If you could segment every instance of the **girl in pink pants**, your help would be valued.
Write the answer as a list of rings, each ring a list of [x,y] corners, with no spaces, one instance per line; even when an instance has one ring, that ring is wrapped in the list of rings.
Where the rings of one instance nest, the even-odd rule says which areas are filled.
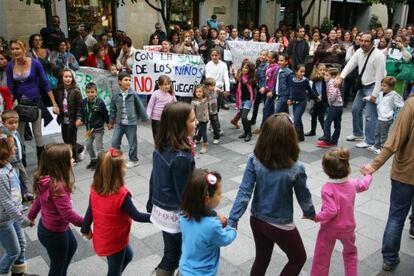
[[[322,210],[315,217],[315,222],[320,222],[321,224],[316,243],[311,273],[311,276],[328,276],[331,256],[336,240],[340,240],[343,246],[343,256],[346,276],[358,276],[357,265],[358,260],[357,255],[357,249],[355,245],[355,231],[356,225],[354,215],[354,206],[356,193],[362,192],[368,189],[372,179],[372,175],[367,175],[362,179],[347,179],[350,173],[349,156],[349,150],[342,148],[336,148],[325,153],[323,157],[322,164],[324,171],[330,178],[326,184],[322,187]]]

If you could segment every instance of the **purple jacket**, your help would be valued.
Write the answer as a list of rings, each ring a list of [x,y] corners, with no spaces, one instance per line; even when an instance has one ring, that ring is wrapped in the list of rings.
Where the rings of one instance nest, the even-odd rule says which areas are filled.
[[[49,176],[43,176],[39,181],[39,192],[28,215],[29,220],[34,220],[39,212],[41,210],[41,217],[43,226],[47,229],[54,232],[65,232],[69,227],[69,222],[76,226],[81,227],[83,223],[83,217],[76,213],[72,208],[72,202],[70,192],[59,182],[56,183],[56,191],[57,195],[52,196],[50,191],[49,182],[53,179]]]
[[[37,100],[41,98],[41,89],[44,91],[50,91],[51,89],[48,80],[41,64],[38,60],[34,59],[30,59],[32,63],[30,69],[30,73],[27,79],[23,81],[14,81],[13,70],[14,64],[13,60],[6,65],[7,85],[10,91],[14,98],[19,99],[23,96],[31,100]]]

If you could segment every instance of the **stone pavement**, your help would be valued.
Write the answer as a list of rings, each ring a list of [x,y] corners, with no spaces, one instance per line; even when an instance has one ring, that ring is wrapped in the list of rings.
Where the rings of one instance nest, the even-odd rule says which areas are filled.
[[[388,212],[390,187],[389,171],[391,162],[389,161],[375,176],[371,187],[367,192],[357,195],[355,206],[357,223],[356,237],[358,250],[359,275],[414,275],[414,241],[408,238],[408,220],[403,231],[400,256],[402,261],[393,273],[385,273],[381,271],[382,260],[381,251],[381,242]],[[222,201],[217,211],[228,216],[242,177],[247,155],[252,152],[257,137],[248,143],[238,140],[241,131],[230,127],[229,121],[234,111],[223,111],[219,114],[224,133],[219,145],[210,144],[208,154],[196,154],[196,166],[220,172],[224,181]],[[163,251],[162,235],[156,227],[150,224],[140,224],[133,222],[130,243],[134,251],[134,257],[123,275],[149,275],[159,262]],[[255,256],[255,247],[249,223],[249,208],[239,223],[238,237],[230,246],[221,249],[219,275],[248,275]],[[148,195],[148,184],[151,171],[153,143],[149,124],[144,125],[140,124],[138,128],[139,153],[140,165],[128,171],[125,181],[139,210],[144,210]],[[308,176],[308,186],[311,191],[315,207],[318,211],[321,207],[320,188],[327,179],[321,168],[321,157],[325,150],[315,147],[316,136],[308,139],[300,144],[301,151],[300,159],[305,165]],[[90,241],[83,240],[78,228],[73,227],[78,243],[78,249],[70,266],[68,275],[106,275],[106,260],[95,255]],[[27,257],[31,273],[47,275],[49,263],[46,251],[38,241],[36,227],[25,230],[28,240]],[[73,206],[80,214],[84,214],[88,204],[89,188],[93,173],[85,169],[90,157],[86,156],[84,161],[74,168],[77,189],[73,195]],[[319,226],[311,221],[301,219],[302,213],[295,199],[295,222],[301,234],[306,250],[308,259],[300,275],[309,275],[315,242]],[[351,149],[352,176],[359,176],[359,167],[373,158],[373,154],[364,149],[356,149],[353,143],[344,141],[346,136],[352,133],[352,122],[349,107],[343,117],[340,144]],[[271,262],[266,275],[278,275],[288,259],[279,248],[275,246]],[[344,275],[341,251],[342,247],[338,241],[335,247],[331,262],[330,275]],[[36,163],[34,143],[30,141],[28,148],[29,172],[33,171]],[[46,142],[61,142],[60,134],[45,137]],[[309,113],[304,114],[305,131],[309,130],[310,120]],[[107,130],[103,141],[108,147],[112,132]],[[320,137],[321,130],[319,125],[317,131]],[[79,137],[83,137],[83,128],[80,132]]]

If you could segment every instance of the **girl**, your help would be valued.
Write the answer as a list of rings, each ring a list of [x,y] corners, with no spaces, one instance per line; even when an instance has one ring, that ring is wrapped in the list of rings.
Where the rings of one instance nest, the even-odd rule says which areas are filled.
[[[149,222],[149,214],[139,212],[135,207],[132,201],[131,194],[124,185],[124,178],[127,170],[124,156],[122,152],[114,148],[110,148],[108,151],[101,154],[98,162],[90,192],[90,199],[89,204],[81,231],[86,239],[92,239],[94,248],[97,255],[102,256],[106,256],[108,265],[108,276],[117,276],[121,275],[123,271],[132,259],[133,255],[132,249],[129,245],[129,234],[131,227],[131,218],[136,221],[141,222]],[[90,226],[93,222],[93,234]]]
[[[311,130],[303,135],[308,136],[315,136],[316,134],[317,121],[318,119],[322,129],[323,130],[326,111],[328,103],[327,104],[326,83],[324,79],[324,75],[326,68],[325,64],[321,63],[315,66],[311,75],[312,85],[312,89],[315,95],[318,95],[311,110],[312,110],[311,115]]]
[[[324,78],[326,82],[327,90],[327,96],[328,108],[327,115],[326,119],[324,123],[324,134],[323,138],[317,143],[317,147],[325,148],[333,146],[336,146],[340,135],[341,127],[341,122],[343,110],[343,102],[341,94],[340,89],[335,86],[335,79],[339,73],[339,70],[335,68],[329,68],[324,74]],[[331,137],[331,130],[330,130],[332,122],[334,123],[334,132]]]
[[[214,209],[219,205],[222,194],[222,179],[220,174],[216,172],[209,172],[206,170],[196,169],[186,187],[184,194],[182,208],[182,214],[180,217],[180,226],[182,233],[182,255],[180,259],[180,275],[217,275],[218,264],[220,256],[220,247],[229,245],[236,237],[236,232],[233,228],[226,226],[226,219],[215,212]]]
[[[153,92],[149,101],[147,108],[147,114],[151,121],[152,130],[154,142],[155,142],[156,136],[159,126],[161,115],[165,107],[168,103],[177,101],[170,78],[166,75],[161,75],[158,80],[159,89]]]
[[[67,68],[60,71],[58,85],[54,92],[57,103],[60,111],[57,117],[57,121],[61,126],[61,132],[64,143],[72,145],[73,157],[76,163],[82,161],[84,154],[84,146],[77,143],[77,129],[82,123],[82,95],[79,89],[76,85],[76,82],[71,70]]]
[[[26,261],[25,257],[26,247],[26,241],[24,232],[22,227],[33,226],[33,223],[23,215],[23,211],[22,200],[18,176],[9,161],[15,156],[16,148],[13,137],[0,132],[0,220],[0,242],[4,252],[0,262],[0,275],[10,275],[10,269],[14,275],[23,275],[26,269]]]
[[[255,67],[253,63],[249,62],[242,67],[241,73],[242,73],[237,85],[236,92],[236,108],[240,110],[240,116],[242,120],[243,127],[244,133],[238,137],[246,142],[250,141],[252,136],[251,126],[251,122],[247,118],[250,110],[253,104],[254,96],[253,90],[255,83]]]
[[[264,92],[265,92],[266,82],[266,71],[268,67],[267,58],[268,51],[263,49],[260,53],[256,67],[256,81],[257,79],[256,94],[254,103],[253,114],[251,120],[251,124],[255,126],[260,103],[264,100],[266,96]]]
[[[303,129],[302,116],[306,108],[308,94],[312,99],[317,99],[317,95],[315,95],[311,88],[309,81],[305,76],[305,65],[300,64],[295,67],[295,76],[291,79],[290,84],[290,89],[288,101],[288,105],[293,105],[294,124],[297,132],[299,141],[304,141],[304,133]]]
[[[193,99],[191,103],[191,107],[193,108],[196,118],[199,123],[197,127],[195,142],[198,143],[202,137],[203,141],[200,152],[202,155],[208,151],[207,144],[208,146],[207,133],[207,126],[209,119],[209,107],[208,94],[204,87],[205,86],[201,84],[197,85],[193,93]]]
[[[185,186],[191,175],[195,166],[193,148],[192,142],[190,137],[194,136],[196,127],[198,123],[194,112],[189,104],[181,102],[175,102],[167,105],[161,116],[159,133],[156,138],[155,149],[153,155],[153,169],[151,174],[149,200],[147,204],[147,211],[151,213],[151,221],[162,230],[164,243],[164,255],[156,270],[156,276],[169,275],[173,275],[178,266],[181,253],[181,234],[179,224],[180,207],[182,202],[182,196]]]
[[[348,150],[343,148],[336,148],[325,153],[322,161],[323,171],[331,178],[324,185],[321,192],[322,202],[322,207],[321,212],[317,213],[314,220],[322,224],[318,233],[311,272],[311,276],[328,276],[331,256],[336,240],[340,240],[343,246],[343,252],[345,271],[345,275],[350,276],[354,276],[358,275],[357,268],[357,249],[355,245],[355,227],[354,206],[356,193],[362,192],[368,189],[373,177],[369,174],[364,176],[363,180],[355,179],[347,179],[350,172],[350,168],[349,159],[350,155]]]
[[[42,245],[46,248],[50,261],[50,265],[49,276],[60,275],[66,275],[68,267],[77,248],[77,242],[68,223],[71,223],[79,227],[83,224],[83,217],[78,214],[73,210],[72,205],[71,193],[74,191],[74,180],[72,168],[73,160],[71,146],[66,144],[48,144],[42,153],[38,169],[34,175],[34,181],[33,188],[36,198],[28,215],[29,220],[34,221],[40,210],[41,216],[38,227],[38,238]]]
[[[250,275],[264,276],[269,264],[275,243],[285,252],[289,260],[280,275],[298,275],[306,260],[306,253],[299,233],[293,221],[293,190],[305,217],[313,218],[315,214],[310,192],[307,187],[306,182],[307,177],[304,166],[298,162],[299,148],[296,134],[292,119],[285,113],[279,113],[268,118],[265,122],[255,147],[254,153],[249,156],[241,184],[229,217],[229,225],[236,228],[240,217],[244,214],[253,193],[250,222],[256,246],[256,257]]]

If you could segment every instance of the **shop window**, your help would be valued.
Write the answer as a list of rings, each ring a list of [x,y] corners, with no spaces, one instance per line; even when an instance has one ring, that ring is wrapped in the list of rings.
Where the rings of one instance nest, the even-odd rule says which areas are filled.
[[[193,19],[193,1],[187,0],[171,0],[170,24],[170,28],[173,28],[173,25],[178,25],[183,29],[190,29],[193,25],[194,24]]]
[[[66,0],[66,5],[69,35],[75,35],[77,32],[78,26],[82,24],[86,24],[90,27],[96,37],[108,30],[112,30],[112,8],[111,1],[97,0]],[[107,4],[103,3],[106,2]]]
[[[259,8],[260,0],[239,0],[238,3],[238,27],[241,28],[247,27],[252,24],[256,27],[258,26]]]

